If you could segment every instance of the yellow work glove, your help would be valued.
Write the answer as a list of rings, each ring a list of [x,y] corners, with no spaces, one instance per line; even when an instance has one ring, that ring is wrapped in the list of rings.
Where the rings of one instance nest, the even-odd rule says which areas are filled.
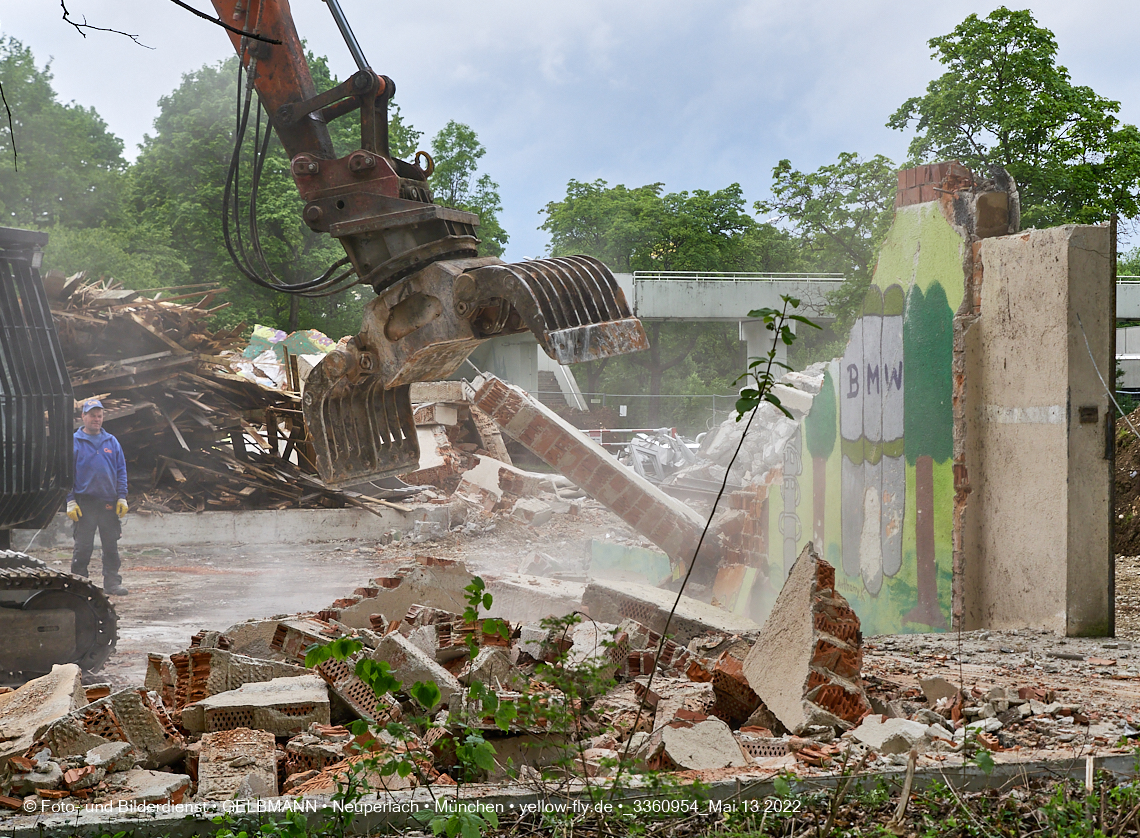
[[[117,500],[116,509],[116,513],[119,518],[123,517],[129,510],[129,508],[126,500],[121,498]]]
[[[73,500],[67,502],[66,513],[68,518],[75,522],[82,516],[82,512],[78,504]]]

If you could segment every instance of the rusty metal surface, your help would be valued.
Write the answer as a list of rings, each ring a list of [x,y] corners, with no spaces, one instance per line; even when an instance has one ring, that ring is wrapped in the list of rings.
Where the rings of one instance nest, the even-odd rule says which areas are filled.
[[[340,488],[395,474],[401,474],[415,469],[419,460],[419,449],[408,385],[385,390],[381,377],[369,373],[360,362],[360,354],[352,345],[332,351],[310,374],[303,401],[303,409],[315,449],[317,469],[323,481],[332,488]]]
[[[640,322],[633,317],[623,293],[608,268],[598,260],[585,256],[567,257],[488,266],[470,271],[457,280],[455,290],[456,307],[462,313],[469,313],[478,323],[480,310],[495,306],[502,299],[514,309],[522,323],[534,334],[548,355],[562,364],[578,363],[648,349],[648,342]],[[510,332],[510,317],[500,317],[481,336]]]

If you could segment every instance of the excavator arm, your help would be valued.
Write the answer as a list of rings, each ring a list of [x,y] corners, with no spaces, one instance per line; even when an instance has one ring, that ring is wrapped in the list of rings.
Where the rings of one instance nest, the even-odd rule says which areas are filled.
[[[302,218],[311,229],[339,240],[358,278],[378,294],[366,307],[360,334],[340,343],[310,375],[302,404],[316,452],[318,473],[326,483],[337,488],[415,469],[419,456],[409,392],[411,382],[446,378],[455,372],[478,345],[496,336],[531,331],[550,356],[564,365],[647,349],[647,337],[608,268],[590,257],[580,256],[506,264],[494,257],[477,257],[477,215],[434,204],[428,182],[434,163],[421,151],[412,163],[393,157],[388,144],[388,104],[396,89],[392,79],[372,72],[336,0],[325,0],[359,69],[344,82],[323,93],[316,89],[286,0],[212,0],[221,21],[259,38],[230,32],[231,40],[253,82],[273,128],[290,157],[292,175],[305,204]],[[335,155],[327,123],[355,110],[360,110],[360,147],[342,158]]]

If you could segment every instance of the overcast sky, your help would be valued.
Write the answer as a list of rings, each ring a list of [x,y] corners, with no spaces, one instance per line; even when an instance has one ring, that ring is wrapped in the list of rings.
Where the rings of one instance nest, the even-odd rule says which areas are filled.
[[[544,254],[549,240],[537,227],[543,205],[564,195],[567,181],[601,179],[631,187],[661,181],[669,191],[719,188],[739,181],[750,204],[767,193],[772,167],[783,157],[805,170],[830,162],[843,150],[902,159],[909,137],[883,127],[888,116],[940,72],[925,42],[948,32],[970,12],[986,14],[1001,3],[987,2],[721,0],[712,3],[659,0],[577,0],[571,3],[488,0],[478,3],[414,3],[403,0],[341,0],[373,69],[396,80],[402,112],[428,139],[451,118],[472,125],[488,150],[482,167],[501,187],[510,261]],[[157,115],[157,99],[177,87],[183,74],[231,54],[225,32],[163,0],[65,0],[73,18],[136,34],[148,50],[119,35],[92,31],[85,39],[61,20],[59,0],[6,0],[0,7],[0,30],[30,46],[40,65],[51,59],[59,98],[94,107],[126,145],[130,158]],[[1124,121],[1140,123],[1140,68],[1133,54],[1140,9],[1135,0],[1050,0],[1031,4],[1038,22],[1054,31],[1073,80],[1121,102]],[[342,79],[356,70],[322,0],[291,0],[298,31],[314,51],[328,55],[333,71]],[[190,0],[198,8],[212,12],[208,0]]]

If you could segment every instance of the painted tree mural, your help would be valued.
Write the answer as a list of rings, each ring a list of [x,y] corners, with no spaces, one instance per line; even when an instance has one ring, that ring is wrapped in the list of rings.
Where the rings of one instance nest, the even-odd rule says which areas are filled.
[[[826,507],[826,464],[834,448],[836,439],[837,411],[834,380],[828,367],[823,380],[822,389],[813,402],[811,410],[805,421],[806,442],[813,466],[812,480],[813,492],[813,539],[817,549],[823,555],[825,548],[825,531],[824,526]]]
[[[938,602],[934,518],[934,462],[944,463],[952,455],[952,379],[953,315],[941,284],[934,282],[925,293],[916,285],[911,288],[907,301],[903,333],[904,353],[908,370],[922,370],[922,375],[908,375],[904,384],[905,450],[907,462],[915,466],[916,519],[917,604],[902,620],[941,629],[946,627],[946,621]]]

